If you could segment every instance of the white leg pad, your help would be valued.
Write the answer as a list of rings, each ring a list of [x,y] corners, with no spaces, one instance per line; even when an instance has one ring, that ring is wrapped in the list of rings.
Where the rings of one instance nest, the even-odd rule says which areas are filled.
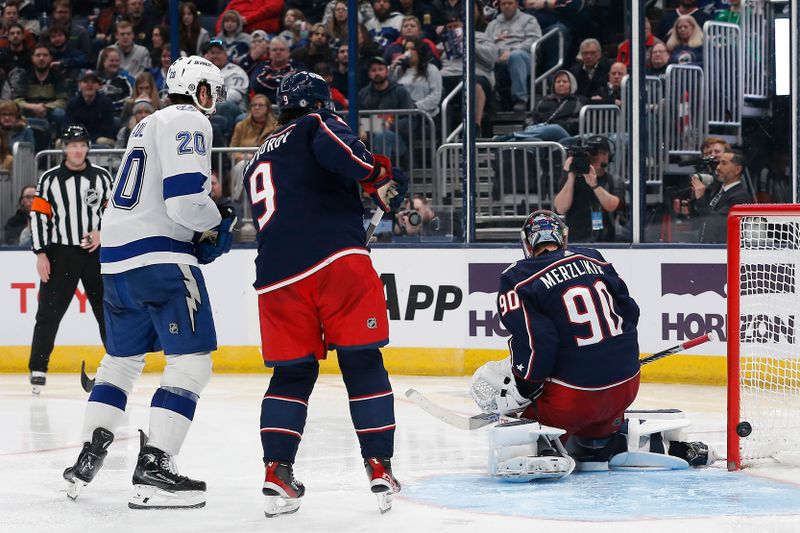
[[[505,481],[524,482],[546,479],[559,479],[571,473],[575,467],[575,461],[568,455],[558,438],[566,432],[562,429],[544,426],[536,422],[520,421],[515,422],[499,424],[490,429],[489,440],[489,471],[491,475]],[[540,455],[540,438],[561,455]]]
[[[145,365],[144,354],[130,357],[118,357],[105,354],[97,371],[95,379],[96,385],[103,384],[109,384],[121,390],[127,395],[131,393],[134,383],[141,373]],[[115,434],[122,420],[124,412],[113,406],[95,401],[88,401],[86,407],[81,436],[83,442],[90,441],[95,428],[102,427]]]

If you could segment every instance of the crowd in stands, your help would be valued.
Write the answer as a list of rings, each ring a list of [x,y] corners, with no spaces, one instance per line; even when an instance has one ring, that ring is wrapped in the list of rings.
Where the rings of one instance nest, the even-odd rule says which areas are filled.
[[[89,130],[95,147],[123,147],[136,122],[168,104],[164,79],[172,60],[168,6],[166,0],[34,0],[8,0],[3,4],[0,36],[0,164],[6,167],[10,145],[17,141],[34,142],[37,151],[48,148],[66,124],[80,122]],[[579,108],[590,103],[621,103],[620,87],[631,63],[630,41],[624,41],[622,7],[592,0],[476,0],[476,122],[480,136],[487,115],[495,111],[515,111],[533,138],[557,140],[576,135]],[[228,97],[212,118],[215,146],[257,146],[277,125],[271,108],[281,79],[300,68],[314,71],[329,81],[337,110],[349,108],[348,44],[348,6],[345,0],[232,0],[227,3],[198,0],[179,3],[179,54],[201,54],[220,68],[225,78]],[[442,100],[461,80],[464,45],[463,0],[358,0],[357,100],[359,109],[419,109],[434,117],[439,113]],[[646,21],[647,74],[663,75],[668,64],[702,62],[703,24],[707,19],[739,23],[741,0],[667,0],[660,20]],[[554,27],[565,36],[566,64],[551,80],[551,90],[530,110],[531,45]],[[225,197],[241,200],[241,190],[231,187],[247,156],[233,154],[231,180],[225,179]],[[554,40],[538,60],[551,65],[559,52]],[[603,10],[614,9],[614,24],[603,23]]]

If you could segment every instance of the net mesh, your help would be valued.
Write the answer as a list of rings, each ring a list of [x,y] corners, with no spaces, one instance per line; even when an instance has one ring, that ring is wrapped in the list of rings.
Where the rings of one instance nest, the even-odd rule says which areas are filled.
[[[798,323],[800,308],[800,217],[766,215],[740,217],[740,307],[739,312],[740,334],[740,420],[748,422],[753,429],[749,436],[740,438],[742,466],[766,459],[779,459],[784,456],[795,457],[800,450],[800,356],[798,352]]]

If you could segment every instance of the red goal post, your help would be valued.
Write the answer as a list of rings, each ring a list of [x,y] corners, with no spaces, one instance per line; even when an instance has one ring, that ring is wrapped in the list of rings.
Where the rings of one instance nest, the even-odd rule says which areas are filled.
[[[728,388],[727,461],[729,470],[736,470],[765,461],[775,461],[800,452],[800,339],[798,333],[800,326],[800,204],[748,204],[733,207],[728,216],[728,243],[727,356]]]

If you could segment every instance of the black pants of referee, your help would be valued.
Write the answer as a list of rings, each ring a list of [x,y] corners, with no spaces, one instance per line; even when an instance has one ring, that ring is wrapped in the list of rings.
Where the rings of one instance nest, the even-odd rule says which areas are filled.
[[[40,282],[39,302],[30,355],[29,366],[30,371],[47,372],[49,362],[60,323],[74,296],[79,280],[82,283],[94,315],[98,323],[101,337],[105,345],[105,328],[103,308],[103,284],[100,270],[99,249],[91,253],[77,246],[51,244],[45,252],[50,262],[50,276],[48,282]]]

